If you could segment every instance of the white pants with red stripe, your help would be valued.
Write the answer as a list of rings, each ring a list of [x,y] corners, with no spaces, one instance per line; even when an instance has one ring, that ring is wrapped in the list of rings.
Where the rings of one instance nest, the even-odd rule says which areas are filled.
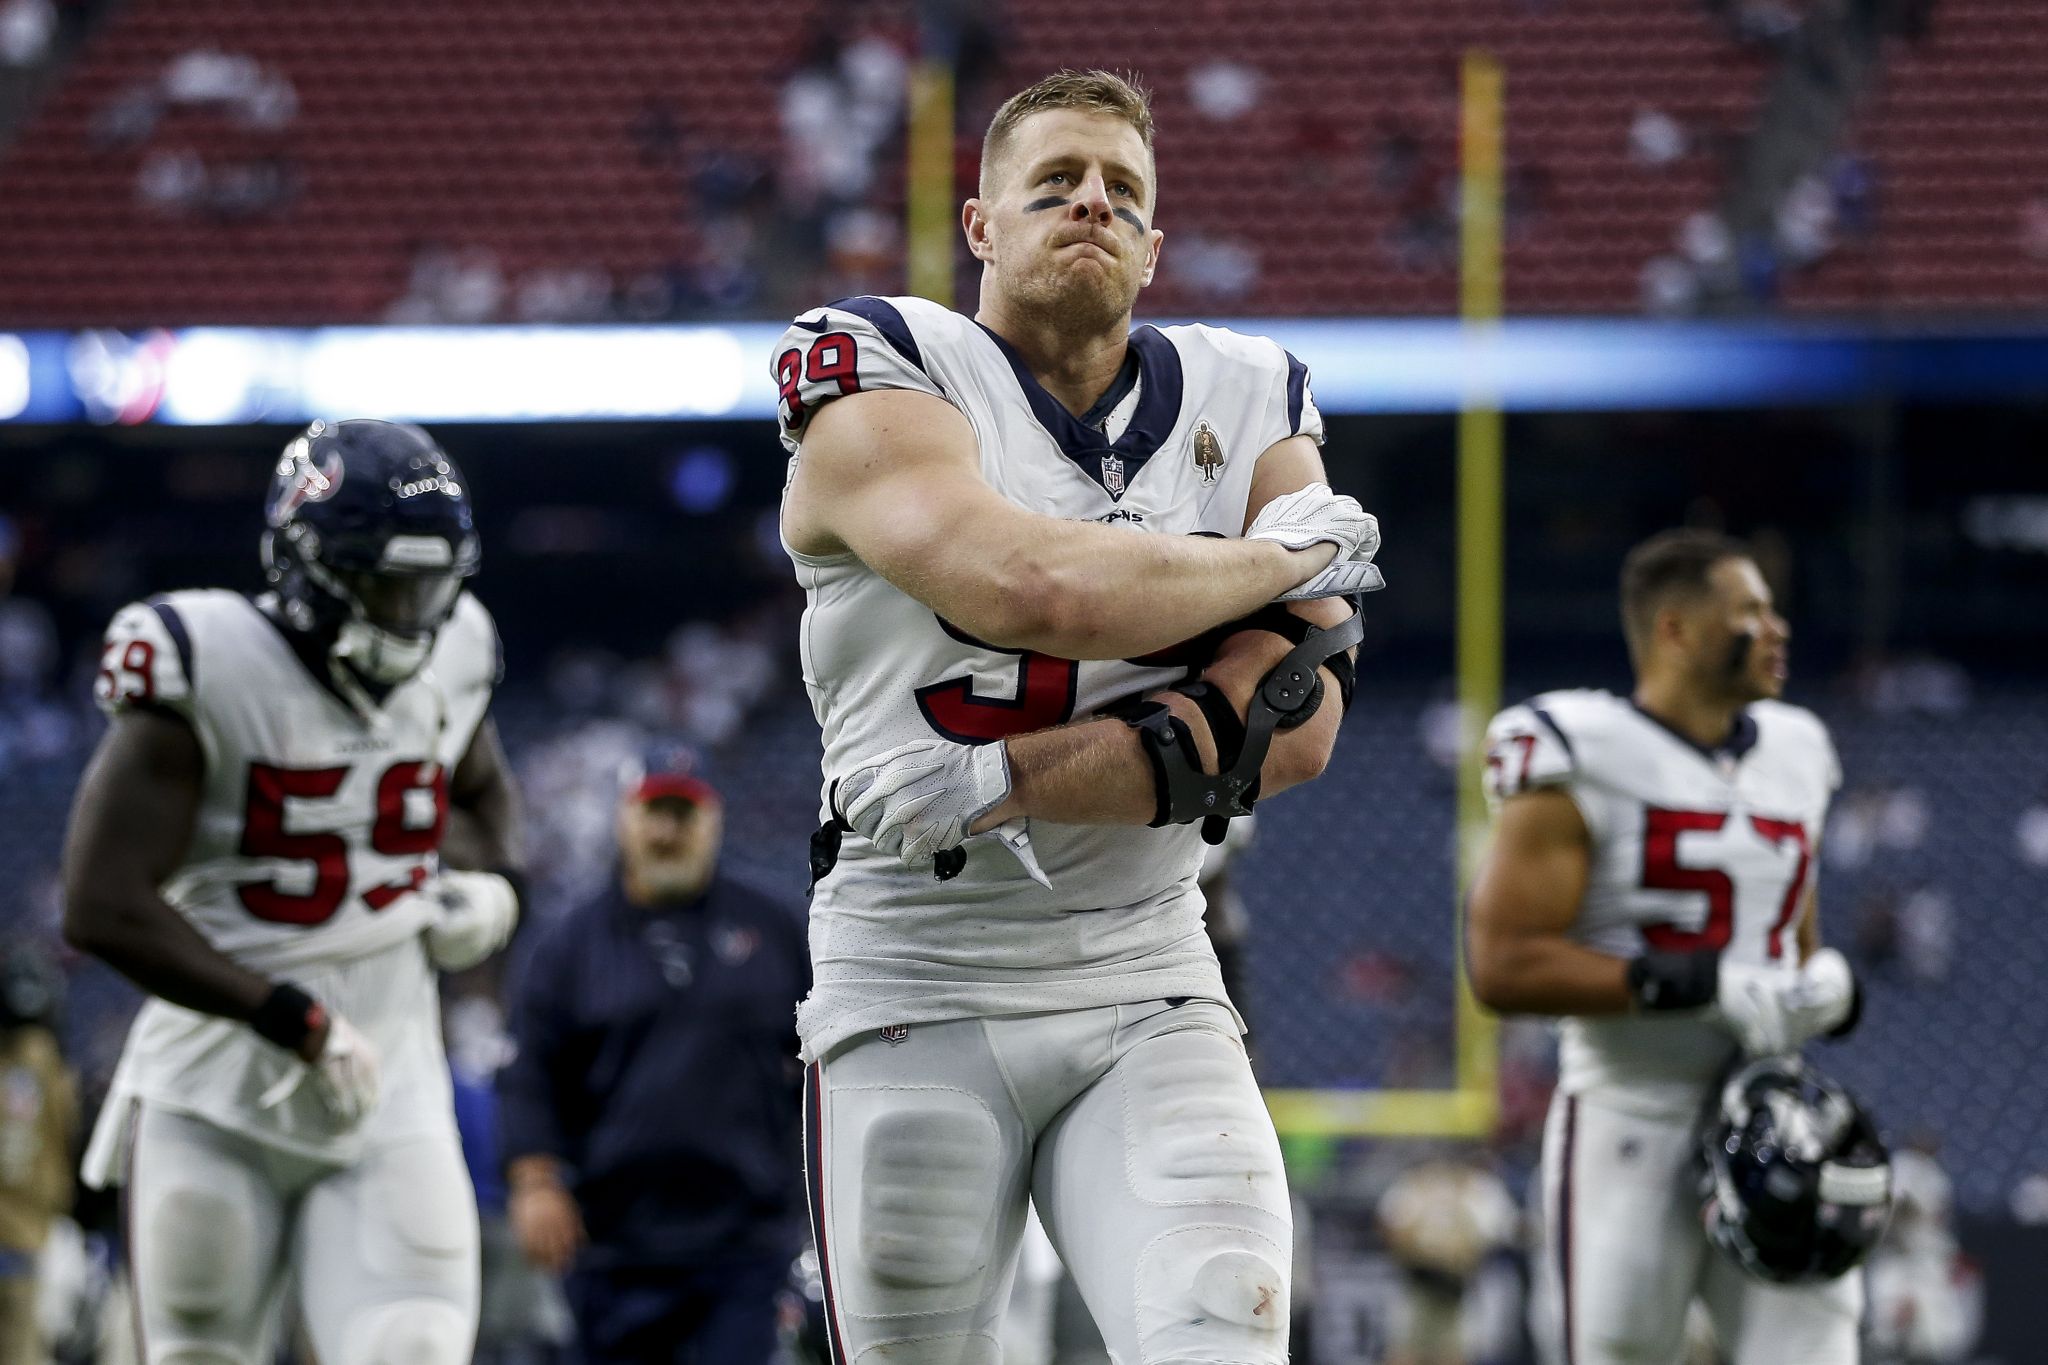
[[[1292,1220],[1277,1140],[1229,1012],[1212,1002],[1152,1002],[1059,1013],[921,1024],[850,1039],[811,1068],[806,1085],[806,1153],[814,1229],[824,1270],[835,1365],[990,1365],[1000,1359],[999,1336],[1029,1199],[1035,1206],[1118,1365],[1200,1362],[1277,1365],[1286,1360]]]
[[[336,1166],[292,1155],[192,1117],[139,1102],[134,1113],[126,1197],[139,1359],[146,1365],[264,1365],[274,1357],[285,1295],[293,1291],[309,1338],[322,1365],[462,1365],[470,1359],[477,1322],[479,1285],[478,1221],[472,1188],[454,1128],[374,1146],[354,1165]]]
[[[1552,1100],[1543,1146],[1544,1252],[1537,1270],[1531,1327],[1549,1365],[1675,1365],[1683,1359],[1687,1313],[1695,1298],[1705,1305],[1723,1357],[1731,1365],[1856,1365],[1863,1298],[1862,1271],[1811,1286],[1781,1286],[1755,1280],[1710,1245],[1703,1230],[1691,1167],[1695,1127],[1691,1118],[1649,1116],[1619,1107],[1596,1091]]]

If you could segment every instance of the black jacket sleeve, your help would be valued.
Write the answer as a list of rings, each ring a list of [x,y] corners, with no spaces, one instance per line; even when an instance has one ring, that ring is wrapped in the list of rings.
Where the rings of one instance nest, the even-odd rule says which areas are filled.
[[[572,1112],[574,1079],[570,1074],[570,1018],[563,1005],[571,998],[574,935],[559,932],[567,925],[557,925],[557,930],[534,944],[509,993],[508,1024],[516,1054],[497,1076],[500,1117],[501,1160],[506,1164],[523,1155],[549,1155],[574,1165],[580,1153],[580,1116]]]

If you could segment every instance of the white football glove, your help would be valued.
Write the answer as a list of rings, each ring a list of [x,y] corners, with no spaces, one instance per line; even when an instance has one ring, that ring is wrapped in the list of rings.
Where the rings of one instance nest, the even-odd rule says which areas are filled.
[[[1318,482],[1272,499],[1260,511],[1244,534],[1246,539],[1270,540],[1293,550],[1302,550],[1323,542],[1338,547],[1334,562],[1355,558],[1370,561],[1380,542],[1377,520],[1349,496],[1336,493],[1327,484]]]
[[[341,1016],[330,1012],[321,1052],[314,1062],[297,1061],[283,1079],[260,1097],[259,1103],[266,1109],[285,1102],[309,1076],[315,1092],[336,1123],[345,1129],[357,1127],[375,1106],[380,1092],[381,1068],[374,1045]]]
[[[913,865],[962,844],[972,823],[1001,803],[1010,793],[1011,781],[1005,746],[999,741],[981,745],[963,745],[940,740],[915,740],[886,751],[840,780],[837,795],[845,821],[877,847]]]
[[[1338,597],[1348,597],[1384,589],[1385,582],[1380,569],[1367,559],[1339,559],[1298,586],[1272,599],[1280,603]]]
[[[445,869],[423,891],[438,906],[424,931],[425,947],[434,966],[443,971],[459,971],[475,965],[503,947],[510,939],[518,921],[518,897],[510,881],[497,873]]]
[[[881,850],[914,867],[966,842],[970,825],[1000,804],[1011,792],[1011,779],[1005,746],[999,741],[973,747],[939,740],[917,740],[887,750],[837,783],[836,799],[846,822]],[[1034,881],[1051,887],[1031,848],[1026,820],[1018,817],[983,833],[1006,846]]]
[[[1854,1005],[1856,987],[1851,970],[1839,950],[1825,948],[1816,952],[1795,974],[1772,968],[1720,964],[1716,1007],[1748,1056],[1757,1057],[1792,1052],[1811,1039],[1834,1030],[1848,1019]]]

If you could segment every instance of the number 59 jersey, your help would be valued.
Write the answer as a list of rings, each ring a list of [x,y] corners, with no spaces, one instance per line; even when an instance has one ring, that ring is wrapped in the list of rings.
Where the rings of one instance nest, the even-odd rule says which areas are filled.
[[[974,320],[921,299],[851,298],[799,318],[782,337],[774,362],[793,477],[812,413],[840,396],[879,389],[920,391],[950,402],[973,427],[982,478],[1008,500],[1045,517],[1105,522],[1130,534],[1241,535],[1255,465],[1266,448],[1296,433],[1322,439],[1305,369],[1274,342],[1207,327],[1139,328],[1132,333],[1123,374],[1092,410],[1078,419],[1039,385],[1020,354]],[[810,912],[815,989],[798,1016],[808,1060],[864,1029],[962,1017],[1076,1009],[1185,995],[1228,1003],[1201,922],[1198,827],[1090,827],[1031,822],[1033,849],[1053,887],[1041,889],[994,838],[969,840],[964,871],[944,883],[848,835],[837,868],[816,887]],[[1073,661],[991,646],[937,615],[850,554],[815,556],[789,551],[808,599],[800,637],[804,676],[823,734],[825,783],[898,744],[936,737],[974,745],[1049,727],[1190,676],[1190,660]]]
[[[486,609],[465,593],[440,631],[425,669],[393,690],[367,720],[307,668],[280,626],[240,593],[204,589],[172,593],[124,608],[109,626],[94,694],[108,714],[152,708],[184,719],[199,739],[204,759],[203,791],[185,860],[159,891],[218,951],[254,972],[296,981],[370,1037],[385,1063],[387,1112],[406,1109],[408,1085],[419,1088],[421,1122],[446,1109],[433,978],[418,940],[431,906],[416,890],[435,872],[446,818],[448,774],[464,755],[487,707],[499,667],[495,631]],[[116,1098],[144,1098],[299,1151],[336,1156],[361,1136],[335,1133],[308,1085],[282,1105],[258,1101],[296,1063],[239,1023],[150,999],[131,1031],[114,1083]]]
[[[1796,973],[1800,960],[1797,932],[1829,803],[1842,777],[1824,724],[1803,708],[1772,701],[1755,702],[1740,714],[1727,746],[1710,754],[1625,699],[1601,690],[1551,692],[1500,713],[1488,728],[1485,785],[1492,806],[1528,788],[1555,788],[1572,796],[1592,839],[1589,881],[1570,937],[1589,948],[1623,958],[1648,951],[1720,950],[1724,961]],[[1567,1094],[1609,1088],[1626,1092],[1635,1107],[1691,1111],[1737,1049],[1730,1033],[1704,1014],[1585,1016],[1562,1021],[1560,1084]]]

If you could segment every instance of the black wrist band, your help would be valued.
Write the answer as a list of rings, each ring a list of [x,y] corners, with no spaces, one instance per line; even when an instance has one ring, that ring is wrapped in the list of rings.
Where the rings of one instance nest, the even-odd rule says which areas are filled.
[[[1714,1003],[1717,995],[1719,954],[1711,951],[1679,952],[1649,951],[1630,961],[1626,975],[1629,992],[1639,1009],[1652,1012],[1700,1008]]]
[[[277,983],[249,1018],[249,1025],[259,1036],[294,1054],[301,1053],[307,1040],[328,1022],[324,1008],[303,990],[288,982]]]

